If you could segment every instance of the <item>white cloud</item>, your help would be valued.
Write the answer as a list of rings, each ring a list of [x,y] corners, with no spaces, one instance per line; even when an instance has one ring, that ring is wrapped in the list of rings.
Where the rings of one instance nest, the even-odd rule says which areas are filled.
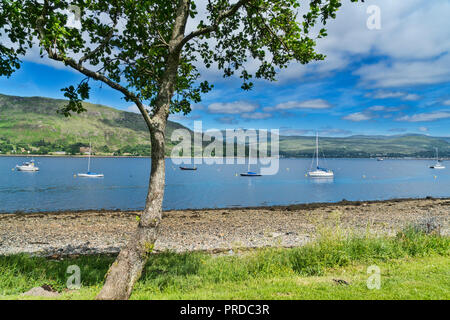
[[[381,99],[398,98],[402,97],[406,94],[404,92],[400,92],[384,91],[377,91],[377,92],[366,95],[375,99]]]
[[[325,100],[321,99],[312,99],[314,100],[298,101],[290,101],[285,103],[281,103],[277,105],[274,107],[267,107],[263,109],[266,111],[283,110],[306,109],[314,109],[318,110],[323,109],[328,109],[333,107],[330,103]]]
[[[443,105],[448,106],[450,106],[450,98],[449,100],[443,101]]]
[[[420,85],[428,85],[441,83],[450,81],[450,73],[448,67],[450,64],[450,54],[445,54],[437,59],[429,61],[419,60],[421,61],[395,61],[391,63],[383,62],[364,66],[353,73],[361,77],[362,83],[368,86],[378,88],[383,88],[398,87]]]
[[[127,107],[126,111],[135,113],[140,114],[140,111],[138,107],[134,104],[135,105],[130,105],[132,106]],[[148,111],[150,108],[151,107],[145,106],[144,106]]]
[[[357,122],[369,120],[372,118],[371,116],[365,113],[359,112],[355,113],[353,113],[346,116],[341,119]]]
[[[367,111],[372,112],[394,112],[399,111],[403,108],[399,107],[389,107],[378,105],[377,106],[373,106],[366,109]]]
[[[366,110],[373,111],[385,111],[386,109],[386,107],[384,106],[372,106],[374,107],[370,107]]]
[[[421,99],[422,97],[420,95],[414,94],[409,94],[405,95],[402,99],[402,100],[409,101],[416,101]]]
[[[450,19],[450,1],[411,0],[407,1],[379,0],[375,2],[362,4],[358,3],[344,2],[342,7],[337,14],[337,18],[327,23],[328,37],[318,40],[318,51],[327,55],[325,61],[312,63],[304,67],[296,64],[280,73],[281,80],[300,79],[309,74],[322,75],[345,69],[353,62],[371,56],[379,56],[390,63],[382,62],[369,66],[363,65],[356,74],[360,76],[363,84],[379,88],[399,87],[403,86],[442,83],[450,80],[449,58],[443,56],[450,51]],[[381,8],[381,30],[369,30],[366,26],[367,17],[366,8],[371,4],[375,4]],[[416,100],[418,96],[404,96],[404,100]]]
[[[214,103],[209,105],[208,107],[208,111],[209,113],[218,114],[236,114],[247,113],[255,111],[258,107],[257,105],[248,102],[240,101],[234,101],[236,102],[220,103]]]
[[[427,113],[422,113],[411,115],[404,116],[397,119],[398,121],[417,122],[427,122],[436,121],[438,120],[450,118],[450,112],[448,111],[437,111],[433,112]]]
[[[233,116],[223,116],[225,117],[221,117],[214,119],[217,121],[224,124],[236,124],[238,123],[237,119]]]
[[[137,106],[135,105],[131,105],[133,106],[129,106],[126,110],[126,111],[140,114],[140,112]]]
[[[419,131],[423,132],[427,132],[430,130],[426,127],[422,126],[418,128]]]
[[[272,117],[272,114],[268,113],[258,112],[254,112],[256,113],[245,113],[241,115],[242,118],[247,119],[256,120],[260,120],[267,119]]]
[[[381,90],[376,92],[367,94],[366,96],[369,97],[376,99],[383,99],[400,98],[401,100],[408,101],[416,101],[421,99],[422,98],[420,95],[397,91],[385,91]]]

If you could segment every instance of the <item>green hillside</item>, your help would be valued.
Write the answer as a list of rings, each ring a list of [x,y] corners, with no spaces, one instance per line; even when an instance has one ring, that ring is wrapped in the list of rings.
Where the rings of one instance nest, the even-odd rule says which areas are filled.
[[[69,154],[77,154],[92,141],[94,152],[98,155],[150,155],[150,150],[149,134],[145,123],[140,115],[104,106],[85,103],[87,112],[67,118],[57,112],[67,101],[36,97],[29,98],[0,95],[0,154],[45,154],[57,152],[65,152]],[[437,146],[442,157],[450,157],[450,139],[446,137],[431,137],[423,135],[398,135],[396,136],[356,136],[341,138],[331,138],[325,137],[320,139],[321,150],[328,157],[433,157]],[[290,136],[280,136],[280,155],[287,157],[311,157],[314,152],[315,144],[315,137]],[[166,154],[169,155],[174,144],[169,140],[174,129],[185,128],[177,123],[169,121],[166,135],[168,148]]]
[[[446,138],[442,138],[410,134],[412,135],[384,136],[356,136],[341,138],[329,138],[325,137],[320,139],[320,150],[328,157],[373,157],[377,156],[392,157],[435,157],[435,147],[439,148],[440,157],[450,157],[450,141]],[[314,153],[315,143],[315,137],[280,137],[280,154],[289,157],[309,157]]]
[[[71,117],[67,118],[57,112],[67,101],[38,97],[20,97],[0,95],[0,153],[38,153],[43,154],[60,151],[72,154],[79,153],[80,146],[88,146],[91,139],[94,152],[98,154],[123,154],[146,155],[150,153],[150,144],[148,130],[144,121],[140,115],[134,113],[121,111],[113,108],[85,103],[85,107],[88,111],[81,114],[75,114]],[[185,128],[179,124],[169,121],[167,131],[168,138],[174,129]],[[172,145],[168,140],[168,153]]]

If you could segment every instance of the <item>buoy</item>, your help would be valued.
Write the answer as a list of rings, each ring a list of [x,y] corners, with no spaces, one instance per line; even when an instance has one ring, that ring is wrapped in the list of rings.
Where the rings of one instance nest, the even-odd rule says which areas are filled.
[[[367,177],[364,175],[361,177],[364,179]]]
[[[75,179],[77,176],[76,174],[73,175]]]
[[[238,175],[236,172],[235,174],[236,178]]]
[[[291,168],[286,168],[287,171],[291,170],[289,169]]]
[[[435,179],[437,179],[437,176],[434,176]]]

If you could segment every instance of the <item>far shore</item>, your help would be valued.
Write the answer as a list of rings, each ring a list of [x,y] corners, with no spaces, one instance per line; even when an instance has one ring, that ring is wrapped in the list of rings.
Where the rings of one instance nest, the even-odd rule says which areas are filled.
[[[314,239],[321,228],[339,224],[344,233],[359,234],[367,233],[392,236],[407,226],[433,226],[441,235],[449,235],[450,207],[450,198],[435,199],[429,197],[424,199],[397,199],[381,201],[343,201],[336,203],[316,203],[266,207],[183,210],[172,210],[164,212],[158,240],[155,247],[156,252],[169,250],[178,252],[201,251],[216,253],[265,247],[298,247]],[[71,212],[72,211],[0,214],[0,255],[27,253],[53,257],[98,254],[117,254],[124,245],[136,228],[138,211],[127,212],[119,211],[98,210]]]
[[[0,154],[0,157],[6,157],[29,158],[87,158],[89,155],[47,155],[19,154],[15,155],[9,154]],[[436,160],[436,158],[434,157],[381,157],[385,160]],[[126,155],[122,156],[104,155],[91,155],[92,158],[149,158],[150,160],[151,156],[138,156]],[[328,160],[333,159],[368,159],[377,160],[378,156],[372,157],[337,157],[331,157],[327,158]],[[217,159],[214,157],[175,157],[167,156],[164,158],[169,159]],[[311,159],[311,157],[284,157],[280,156],[279,159]],[[450,157],[442,157],[441,160],[444,161],[449,161]],[[248,158],[246,157],[231,157],[233,159],[244,158]],[[223,159],[228,159],[229,157],[223,157]]]

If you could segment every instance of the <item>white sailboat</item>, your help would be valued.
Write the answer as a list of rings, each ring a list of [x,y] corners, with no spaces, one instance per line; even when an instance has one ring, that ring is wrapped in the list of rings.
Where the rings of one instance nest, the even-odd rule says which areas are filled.
[[[28,162],[25,162],[21,165],[16,165],[16,169],[17,171],[30,172],[34,172],[39,171],[39,166],[38,168],[35,164],[35,162],[32,158],[32,160]]]
[[[92,146],[90,142],[89,154],[88,159],[88,169],[87,173],[78,173],[78,177],[95,178],[100,178],[104,177],[104,175],[100,173],[94,173],[90,171],[91,161],[91,152]]]
[[[334,172],[331,170],[325,168],[321,168],[319,165],[319,141],[318,132],[316,135],[316,149],[315,153],[316,159],[316,169],[314,170],[310,169],[309,173],[308,171],[308,175],[309,177],[318,178],[330,178],[334,177]]]
[[[249,150],[248,165],[248,169],[246,173],[241,173],[240,175],[244,177],[258,177],[262,176],[261,174],[254,172],[251,171],[251,148],[252,150],[250,143],[249,145]]]
[[[445,169],[445,168],[444,164],[443,166],[440,160],[439,159],[438,148],[436,148],[436,155],[437,161],[435,165],[431,165],[430,168],[433,169]]]

